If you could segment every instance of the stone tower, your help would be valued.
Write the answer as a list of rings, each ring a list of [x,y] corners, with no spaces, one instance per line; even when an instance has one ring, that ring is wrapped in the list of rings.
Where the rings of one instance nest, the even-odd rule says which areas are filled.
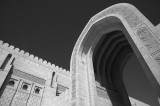
[[[92,17],[82,32],[73,50],[70,67],[70,71],[61,68],[44,60],[17,48],[2,41],[0,41],[0,106],[150,106],[132,98],[128,97],[122,78],[123,68],[126,64],[126,60],[132,56],[132,55],[136,55],[140,63],[144,69],[146,74],[148,78],[152,83],[153,88],[156,90],[158,96],[157,101],[160,96],[160,70],[159,54],[160,44],[160,29],[159,25],[154,26],[133,6],[129,4],[121,3],[123,4],[117,4],[106,9],[96,15]]]

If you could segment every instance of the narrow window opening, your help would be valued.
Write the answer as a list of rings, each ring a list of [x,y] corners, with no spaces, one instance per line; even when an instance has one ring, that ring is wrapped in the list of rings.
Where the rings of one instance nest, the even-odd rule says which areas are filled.
[[[56,95],[57,96],[58,96],[63,92],[64,92],[69,89],[69,88],[62,85],[57,84]]]
[[[51,83],[51,87],[53,87],[54,83],[55,72],[53,72],[52,75]]]
[[[10,54],[8,54],[5,60],[1,66],[0,69],[4,69],[11,58],[13,56]]]
[[[61,93],[57,84],[56,95],[57,96],[59,96]]]

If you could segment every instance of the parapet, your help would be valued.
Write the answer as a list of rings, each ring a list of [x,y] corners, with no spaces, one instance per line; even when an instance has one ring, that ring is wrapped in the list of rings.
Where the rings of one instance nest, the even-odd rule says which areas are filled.
[[[18,48],[16,48],[12,45],[7,44],[9,43],[4,43],[1,39],[0,42],[0,48],[1,48],[5,50],[14,55],[16,55],[22,57],[31,61],[38,64],[37,66],[36,64],[37,67],[41,65],[42,66],[46,68],[49,68],[47,69],[52,71],[56,70],[56,72],[69,76],[70,76],[70,71],[62,68],[58,66],[55,66],[55,64],[50,64],[52,63],[45,61],[47,60],[43,60],[43,59],[36,56],[34,56],[34,55],[24,51],[25,50],[21,50]]]

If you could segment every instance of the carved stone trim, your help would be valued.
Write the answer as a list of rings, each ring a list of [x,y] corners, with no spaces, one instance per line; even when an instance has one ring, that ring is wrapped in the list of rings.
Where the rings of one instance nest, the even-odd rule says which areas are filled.
[[[119,5],[113,6],[108,9],[108,8],[102,11],[93,17],[92,21],[95,22],[100,19],[107,17],[107,15],[115,14],[118,15],[122,16],[127,22],[132,29],[136,28],[138,25],[142,23],[142,22],[135,12],[134,13],[133,8],[130,7],[122,4],[123,5]]]
[[[140,27],[137,31],[137,35],[144,45],[148,50],[151,54],[152,53],[158,49],[156,48],[159,48],[160,47],[160,43],[158,41],[149,30],[145,27]]]

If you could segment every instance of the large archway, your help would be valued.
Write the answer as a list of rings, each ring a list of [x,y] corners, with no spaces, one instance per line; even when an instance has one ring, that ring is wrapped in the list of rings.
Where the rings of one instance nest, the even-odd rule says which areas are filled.
[[[131,104],[129,99],[123,82],[122,77],[123,68],[125,64],[127,59],[133,54],[135,54],[145,71],[145,73],[150,81],[153,87],[156,91],[158,96],[160,96],[159,84],[158,79],[155,72],[156,70],[152,70],[150,66],[149,59],[155,63],[149,56],[150,55],[148,52],[154,53],[156,48],[156,43],[153,48],[149,47],[150,48],[146,47],[145,42],[143,42],[144,37],[143,34],[144,31],[148,31],[147,27],[142,21],[146,17],[142,17],[143,15],[136,10],[136,8],[131,5],[127,4],[120,4],[109,8],[103,11],[95,17],[93,17],[93,22],[92,18],[82,33],[77,42],[73,51],[71,61],[72,84],[72,106],[79,106],[84,105],[89,106],[94,106],[98,105],[96,99],[97,94],[95,81],[98,81],[102,86],[106,88],[109,97],[112,105],[116,106],[117,104],[125,106],[130,106]],[[152,40],[156,41],[157,45],[159,45],[159,41],[151,35],[149,35]],[[137,40],[136,33],[138,37],[139,36],[142,41],[141,44],[138,38]],[[138,15],[140,15],[142,19],[139,19]]]
[[[126,64],[130,58],[134,56],[135,54],[139,55],[141,55],[135,52],[137,51],[133,52],[135,51],[131,48],[137,49],[133,47],[135,47],[135,45],[129,43],[125,36],[128,36],[122,31],[118,30],[114,30],[103,35],[96,45],[96,46],[93,52],[93,58],[92,56],[93,61],[93,65],[95,76],[95,80],[103,87],[104,87],[107,92],[110,99],[113,105],[114,106],[118,106],[116,105],[120,104],[124,106],[131,106],[131,105],[123,79],[123,73],[124,69],[126,66]],[[149,71],[151,70],[145,65],[144,68],[144,70]],[[147,63],[143,60],[138,60],[143,63],[142,65]],[[152,74],[149,75],[149,76],[154,78]],[[100,92],[96,95],[101,96]],[[103,30],[108,30],[104,28]],[[136,63],[131,63],[134,64]]]
[[[133,53],[132,49],[127,40],[125,37],[123,32],[118,30],[116,30],[103,35],[103,36],[98,43],[94,51],[93,56],[93,64],[95,76],[96,81],[98,81],[101,85],[102,86],[106,88],[106,90],[109,90],[115,93],[116,95],[116,96],[109,93],[108,93],[111,100],[112,104],[116,106],[114,103],[117,102],[119,102],[119,104],[125,104],[125,106],[129,106],[131,105],[126,91],[125,88],[122,78],[123,68],[125,64],[128,59],[132,54]]]

